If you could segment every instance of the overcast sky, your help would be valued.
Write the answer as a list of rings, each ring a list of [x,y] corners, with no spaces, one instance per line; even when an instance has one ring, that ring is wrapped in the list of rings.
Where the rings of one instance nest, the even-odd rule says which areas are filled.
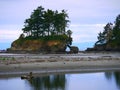
[[[99,32],[103,30],[104,25],[105,25],[109,22],[114,22],[117,15],[120,14],[120,0],[0,0],[0,49],[4,49],[9,47],[11,43],[12,42],[17,39],[22,32],[21,28],[22,29],[23,28],[25,19],[29,18],[29,17],[33,11],[33,10],[42,5],[45,9],[60,10],[64,9],[67,10],[68,15],[71,22],[68,29],[72,30],[73,34],[72,35],[73,39],[73,43],[74,45],[78,45],[81,50],[94,44],[97,40],[97,36]]]

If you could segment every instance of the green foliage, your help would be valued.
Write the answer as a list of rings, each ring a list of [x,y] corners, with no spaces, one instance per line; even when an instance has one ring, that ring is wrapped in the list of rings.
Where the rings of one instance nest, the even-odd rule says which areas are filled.
[[[65,35],[57,35],[55,36],[47,36],[43,38],[42,39],[46,41],[53,40],[59,40],[63,41],[67,40],[68,37]]]
[[[113,29],[113,41],[118,45],[120,45],[120,15],[118,15],[116,19],[114,28]]]
[[[112,39],[113,33],[113,24],[111,23],[110,23],[106,24],[106,26],[104,28],[103,32],[100,32],[98,35],[98,42],[97,40],[96,44],[101,44],[101,45],[109,43]]]
[[[104,44],[105,38],[103,34],[103,33],[100,32],[98,35],[99,35],[98,38],[98,42],[96,43]]]
[[[70,31],[69,29],[67,32],[68,37],[71,37],[72,33],[71,29]]]
[[[25,38],[25,35],[23,34],[21,34],[19,38],[21,39]]]
[[[69,23],[68,17],[69,19],[68,15],[65,10],[60,11],[62,12],[55,11],[48,9],[46,10],[41,6],[39,7],[35,10],[32,13],[30,17],[31,18],[26,19],[25,22],[24,28],[22,29],[23,31],[26,35],[26,37],[24,37],[24,34],[21,34],[21,35],[18,40],[14,41],[19,45],[22,45],[23,42],[27,40],[35,40],[46,41],[46,42],[50,40],[59,40],[65,42],[67,43],[65,44],[71,45],[72,43],[72,36],[71,38],[72,31],[70,30],[66,31],[66,27],[68,27],[68,21]]]
[[[20,38],[16,40],[11,44],[17,43],[16,44],[20,46],[22,45],[22,44],[25,40],[25,38]],[[12,44],[12,46],[13,46],[13,45]]]
[[[119,14],[116,18],[115,24],[113,25],[112,23],[108,23],[104,28],[103,32],[100,32],[98,35],[98,40],[95,44],[95,45],[99,45],[97,44],[102,45],[108,45],[112,47],[112,46],[115,47],[119,47],[120,45],[120,16]]]
[[[49,9],[45,11],[43,7],[41,6],[39,7],[35,10],[34,11],[31,15],[30,18],[25,20],[25,24],[23,29],[22,29],[25,34],[26,32],[27,36],[32,36],[30,37],[36,38],[50,36],[62,35],[66,33],[65,28],[67,27],[69,20],[67,20],[68,16],[65,10],[63,10],[60,12],[56,11],[58,10],[54,11],[53,11]]]
[[[18,40],[14,41],[19,44],[22,42],[22,43],[27,40],[38,40],[43,41],[56,40],[66,41],[69,37],[68,36],[64,34],[65,35],[58,35],[50,36],[46,36],[42,37],[42,36],[38,38],[35,38],[30,36],[26,37],[23,39],[19,38]]]
[[[72,39],[71,34],[72,36],[72,31],[70,30],[69,29],[66,33],[68,37],[66,41],[67,42],[67,46],[68,46],[72,45]]]

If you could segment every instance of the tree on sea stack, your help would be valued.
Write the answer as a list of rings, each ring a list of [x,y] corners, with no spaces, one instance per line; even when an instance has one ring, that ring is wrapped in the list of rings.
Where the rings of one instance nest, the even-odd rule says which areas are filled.
[[[67,31],[68,38],[67,42],[68,40],[67,44],[68,46],[72,45],[72,39],[71,34],[72,36],[72,31],[70,30]]]
[[[99,33],[97,39],[98,37],[98,41],[94,44],[98,45],[96,44],[102,45],[106,44],[112,41],[113,31],[113,24],[111,23],[107,23],[105,27],[104,28],[103,32],[101,32]]]
[[[66,33],[65,29],[68,25],[69,20],[68,19],[67,20],[68,16],[65,10],[63,10],[60,12],[56,11],[58,10],[54,11],[49,9],[45,11],[43,7],[41,6],[39,7],[35,10],[32,13],[30,17],[31,18],[26,19],[25,22],[24,28],[22,29],[25,34],[26,32],[28,38],[29,36],[34,38],[38,38],[47,36],[64,35]]]
[[[120,51],[120,16],[119,14],[116,18],[115,23],[114,24],[110,23],[106,24],[106,26],[104,28],[103,32],[100,32],[98,35],[98,40],[95,44],[94,48],[96,49],[94,50],[107,50],[111,51],[109,50],[116,51]]]
[[[71,22],[67,19],[69,18],[67,12],[65,10],[57,11],[58,10],[54,11],[49,9],[45,10],[42,6],[39,6],[38,8],[34,10],[30,16],[30,18],[26,19],[24,23],[25,23],[24,27],[22,28],[23,34],[20,35],[19,39],[15,40],[11,45],[11,50],[22,51],[30,51],[45,52],[49,53],[54,52],[65,52],[66,49],[68,45],[72,45],[72,36],[71,38],[72,31],[70,30],[67,31],[66,28],[68,27],[68,23]]]

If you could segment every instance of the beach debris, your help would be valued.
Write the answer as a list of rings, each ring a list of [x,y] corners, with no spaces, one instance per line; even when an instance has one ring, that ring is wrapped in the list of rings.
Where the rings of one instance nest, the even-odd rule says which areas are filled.
[[[33,73],[31,72],[27,75],[23,75],[22,74],[21,79],[26,79],[30,80],[34,78],[33,75]]]

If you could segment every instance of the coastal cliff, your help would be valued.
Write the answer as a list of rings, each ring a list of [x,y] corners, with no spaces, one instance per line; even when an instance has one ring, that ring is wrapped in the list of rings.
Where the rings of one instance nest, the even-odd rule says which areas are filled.
[[[57,40],[46,40],[48,41],[36,39],[37,40],[30,40],[22,39],[18,39],[14,41],[11,45],[11,48],[7,51],[14,52],[20,52],[18,53],[23,52],[29,52],[33,53],[31,52],[35,53],[33,52],[46,53],[56,53],[65,52],[66,48],[66,42],[65,41]]]

